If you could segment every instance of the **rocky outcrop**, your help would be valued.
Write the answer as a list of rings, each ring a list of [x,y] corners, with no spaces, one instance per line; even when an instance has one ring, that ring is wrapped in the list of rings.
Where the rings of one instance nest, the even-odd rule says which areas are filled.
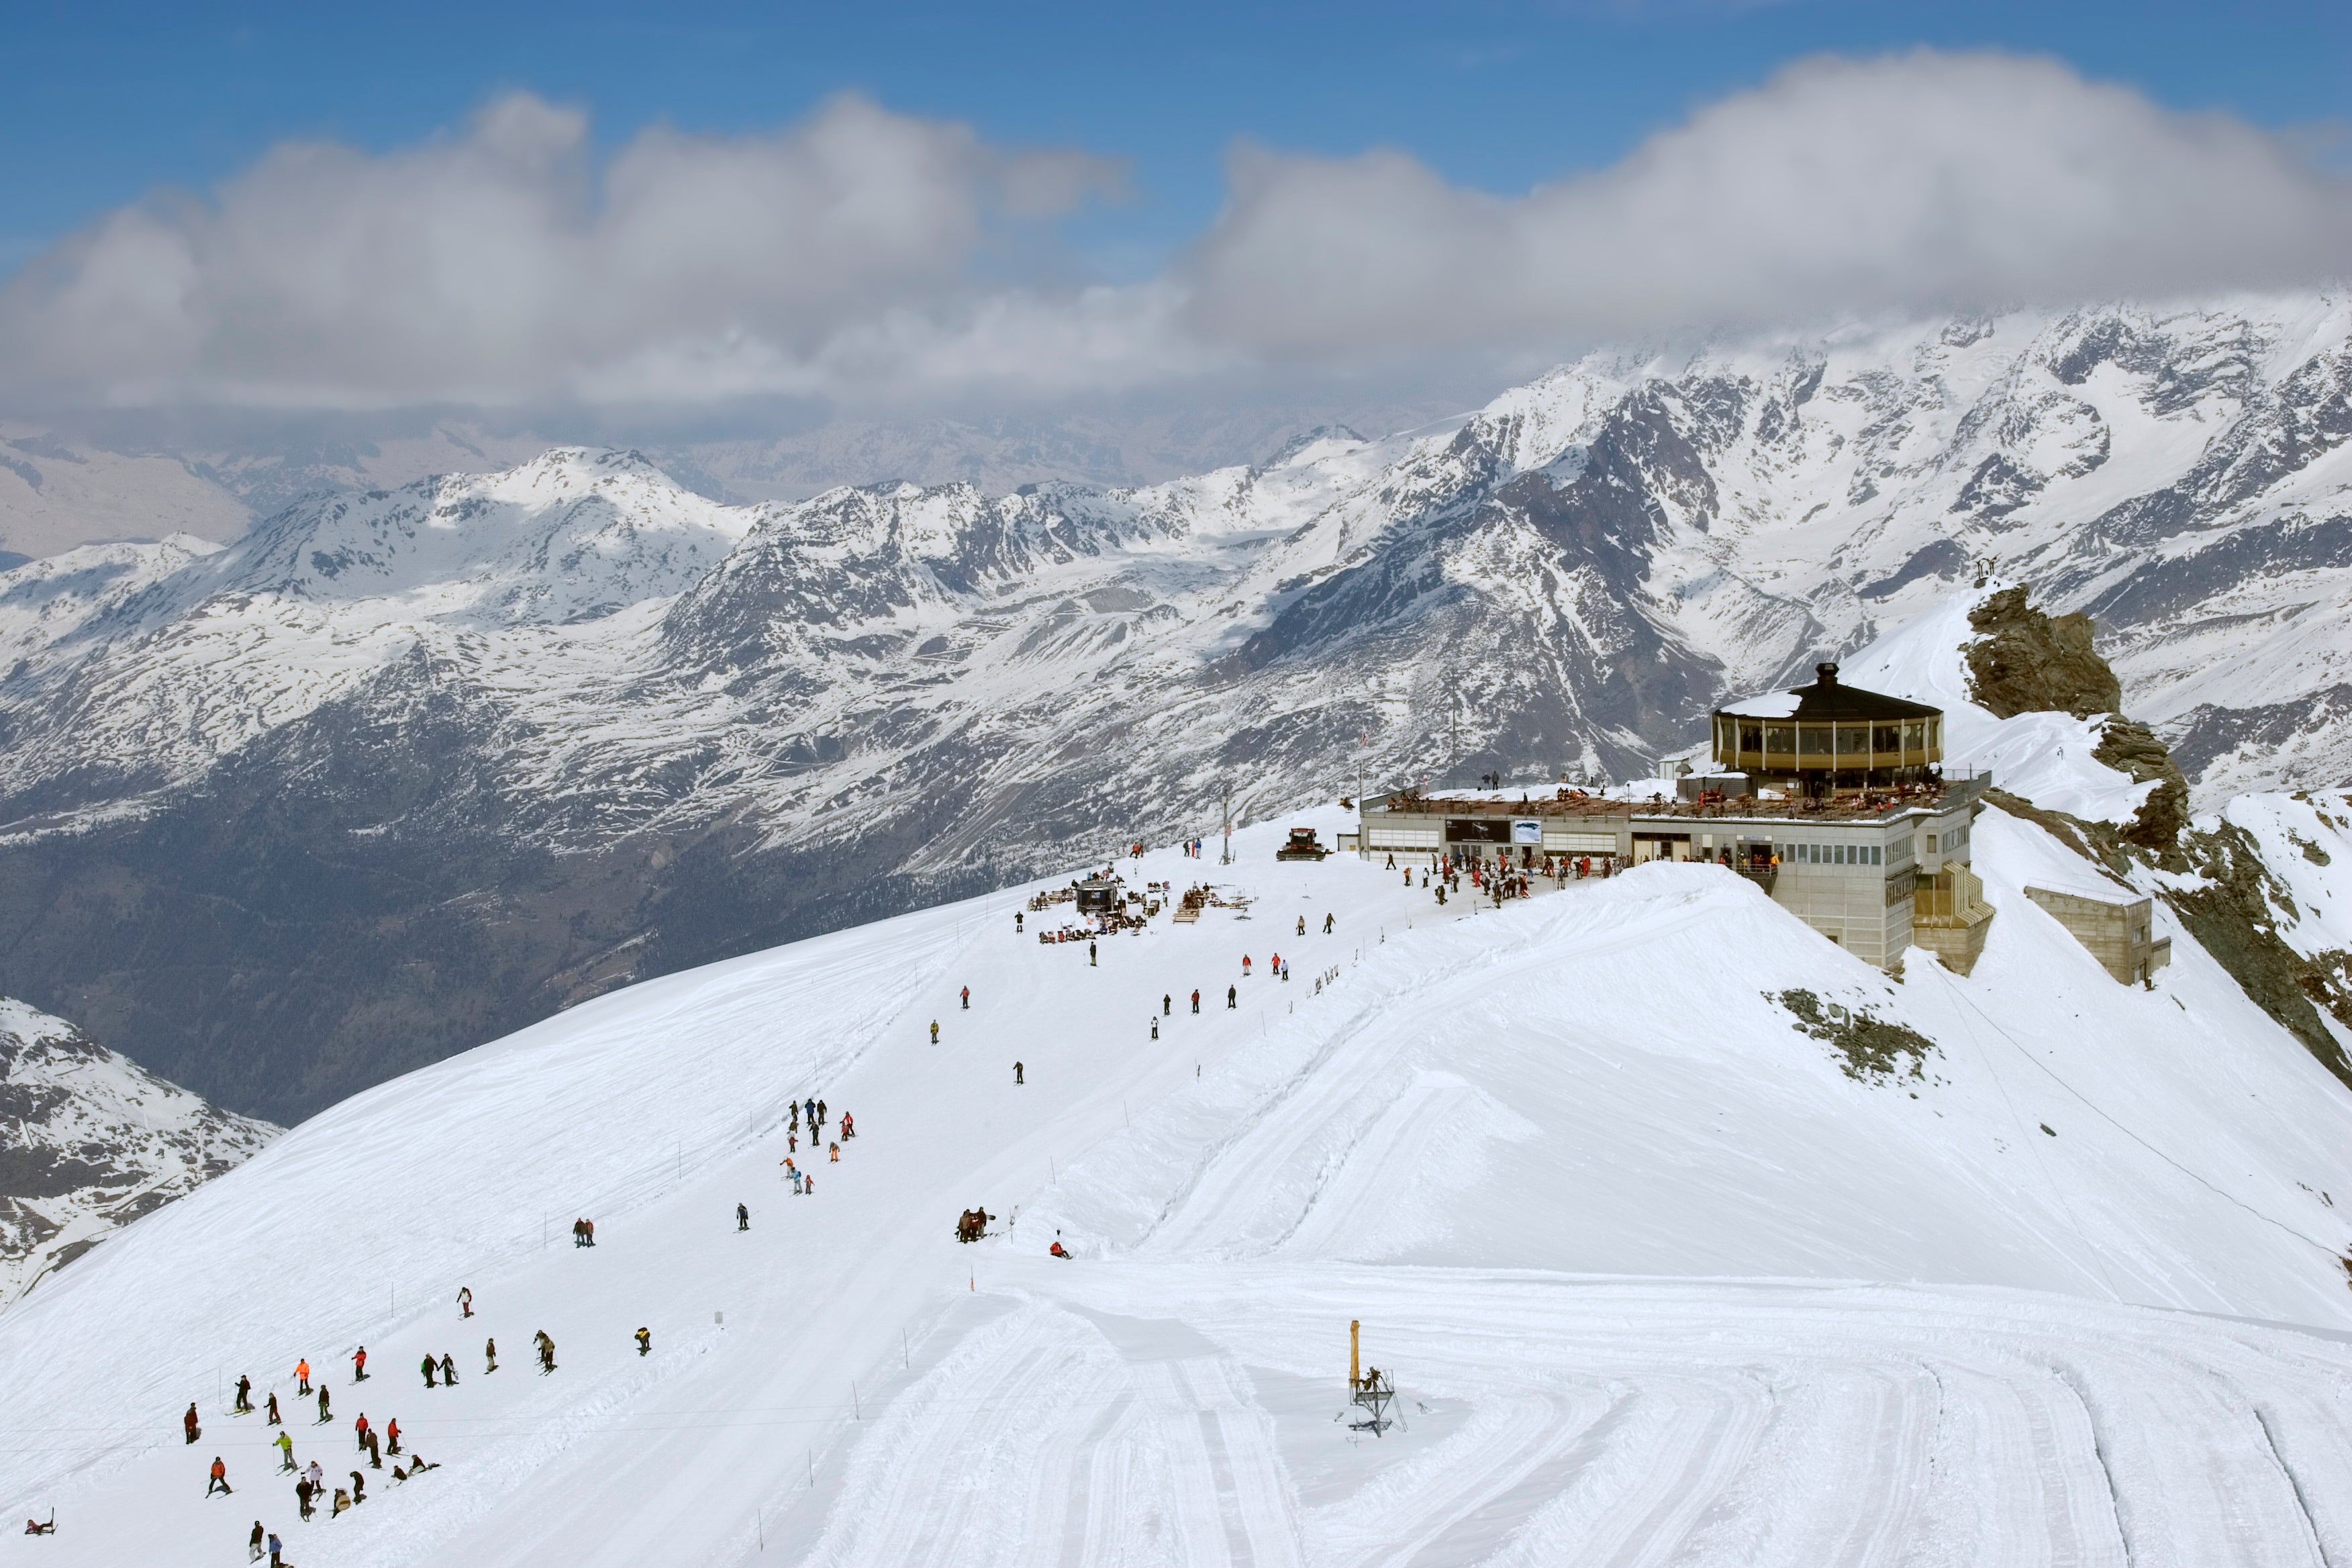
[[[2087,616],[2077,614],[2052,617],[2031,605],[2023,585],[1993,593],[1970,614],[1970,625],[1981,635],[1966,651],[1972,700],[2001,719],[2030,711],[2064,711],[2080,718],[2119,710],[2122,700],[2120,682],[2093,645],[2094,624]]]
[[[2147,725],[2116,715],[2107,720],[2093,754],[2097,761],[2127,774],[2137,783],[2155,782],[2157,786],[2143,802],[2133,821],[2123,828],[2122,837],[2127,841],[2156,851],[2170,850],[2189,820],[2189,796],[2187,782],[2168,750]]]

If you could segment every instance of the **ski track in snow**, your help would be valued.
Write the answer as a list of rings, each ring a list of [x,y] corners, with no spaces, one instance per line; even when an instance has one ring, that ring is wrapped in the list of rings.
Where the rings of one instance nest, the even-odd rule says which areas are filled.
[[[2352,1318],[2328,1191],[2352,1191],[2352,1102],[2159,911],[2178,954],[2152,993],[2116,986],[2019,892],[2072,860],[2040,830],[1989,812],[1975,844],[1997,920],[1975,976],[1951,977],[1919,953],[1899,985],[1818,939],[1741,881],[1706,867],[1653,868],[1473,914],[1373,864],[1274,865],[1279,825],[1238,835],[1235,868],[1155,852],[1141,875],[1243,889],[1252,906],[1085,947],[1013,934],[1013,894],[932,910],[631,987],[343,1103],[75,1264],[0,1318],[0,1507],[59,1515],[57,1538],[0,1537],[0,1561],[86,1563],[228,1562],[258,1516],[300,1563],[1324,1564],[2319,1564],[2352,1563]],[[378,1471],[355,1513],[299,1525],[258,1420],[224,1408],[239,1371],[283,1399],[300,1458],[350,1470],[352,1417],[391,1418],[443,1468],[399,1488]],[[1856,1083],[1765,994],[1797,984],[1908,1023],[1938,1042],[1918,1081]],[[861,1131],[803,1199],[782,1188],[784,1102],[808,1094],[856,1114]],[[1342,1378],[1349,1319],[1401,1390],[1396,1430],[1351,1435]],[[291,1365],[306,1354],[332,1390],[333,1423],[292,1396]],[[954,1215],[978,1202],[1000,1216],[988,1241],[955,1246]],[[457,1357],[458,1386],[425,1393],[414,1369],[426,1352]],[[541,1243],[577,1214],[600,1222],[594,1250]],[[236,1499],[204,1500],[204,1465],[226,1458]],[[539,1376],[529,1340],[545,1327],[560,1370]],[[192,1397],[207,1430],[191,1449],[175,1428]],[[363,1342],[375,1375],[352,1385],[346,1357]]]

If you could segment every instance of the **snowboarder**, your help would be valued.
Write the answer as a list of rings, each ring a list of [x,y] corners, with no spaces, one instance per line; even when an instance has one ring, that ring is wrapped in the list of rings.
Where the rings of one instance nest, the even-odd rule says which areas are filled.
[[[226,1468],[224,1460],[216,1456],[211,1463],[210,1479],[205,1495],[208,1499],[213,1494],[215,1489],[224,1495],[233,1495],[233,1490],[226,1480]]]
[[[469,1288],[462,1288],[457,1300],[461,1309],[461,1321],[472,1317],[472,1294]]]
[[[267,1412],[267,1424],[276,1426],[283,1425],[276,1394],[273,1390],[268,1396]]]
[[[293,1458],[291,1433],[281,1429],[274,1446],[279,1448],[281,1455],[280,1473],[296,1471],[298,1468]]]
[[[960,994],[962,1010],[969,1010],[970,989],[968,985],[962,988]]]
[[[307,1395],[312,1392],[310,1382],[310,1369],[306,1358],[298,1361],[296,1372],[299,1382],[298,1394]]]
[[[196,1404],[193,1400],[184,1415],[184,1428],[186,1445],[194,1445],[199,1438],[201,1430]]]
[[[929,1025],[930,1042],[934,1047],[939,1043],[940,1026],[938,1022],[935,1018]]]
[[[1023,1061],[1016,1060],[1013,1066],[1016,1086],[1023,1085],[1025,1081],[1024,1075],[1025,1069]]]
[[[453,1387],[457,1380],[453,1359],[450,1355],[446,1352],[441,1357],[439,1362],[444,1385]]]
[[[1229,984],[1228,993],[1228,1010],[1234,1010],[1237,1008],[1237,989],[1233,985]]]
[[[1191,1012],[1197,1016],[1200,1012],[1201,992],[1196,988],[1191,993]]]
[[[497,1350],[494,1338],[486,1339],[485,1353],[486,1361],[486,1374],[496,1372],[497,1364]]]
[[[749,1217],[747,1205],[739,1202],[736,1213],[739,1231],[749,1231]]]
[[[436,1386],[436,1358],[429,1352],[425,1352],[420,1363],[420,1370],[423,1375],[425,1386],[429,1389]]]
[[[363,1345],[357,1348],[352,1357],[354,1368],[354,1382],[365,1381],[367,1375],[364,1370],[367,1358],[367,1353]]]
[[[251,1381],[248,1375],[241,1374],[237,1386],[234,1409],[236,1414],[251,1413],[254,1408],[249,1398]]]
[[[638,1353],[642,1357],[650,1353],[650,1332],[648,1328],[642,1326],[635,1333],[634,1337],[636,1342]]]

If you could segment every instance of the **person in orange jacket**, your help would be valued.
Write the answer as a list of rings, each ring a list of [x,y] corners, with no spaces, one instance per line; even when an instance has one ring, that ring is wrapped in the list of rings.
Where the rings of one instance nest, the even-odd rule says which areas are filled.
[[[233,1490],[226,1480],[226,1468],[224,1460],[216,1456],[210,1465],[210,1479],[205,1495],[208,1499],[215,1489],[225,1495],[231,1495]]]
[[[307,1395],[311,1393],[310,1381],[310,1368],[307,1359],[298,1360],[296,1373],[299,1382],[298,1394]]]

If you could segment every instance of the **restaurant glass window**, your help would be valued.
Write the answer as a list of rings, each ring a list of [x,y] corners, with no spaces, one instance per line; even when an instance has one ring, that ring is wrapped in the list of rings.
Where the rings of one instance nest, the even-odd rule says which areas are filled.
[[[1865,757],[1870,749],[1870,727],[1865,724],[1842,724],[1837,727],[1837,751],[1841,756]]]
[[[1798,725],[1803,755],[1809,758],[1826,757],[1829,753],[1832,738],[1830,726],[1825,725]]]
[[[1765,750],[1769,752],[1785,755],[1793,753],[1795,750],[1795,726],[1783,724],[1768,726],[1766,730]]]

